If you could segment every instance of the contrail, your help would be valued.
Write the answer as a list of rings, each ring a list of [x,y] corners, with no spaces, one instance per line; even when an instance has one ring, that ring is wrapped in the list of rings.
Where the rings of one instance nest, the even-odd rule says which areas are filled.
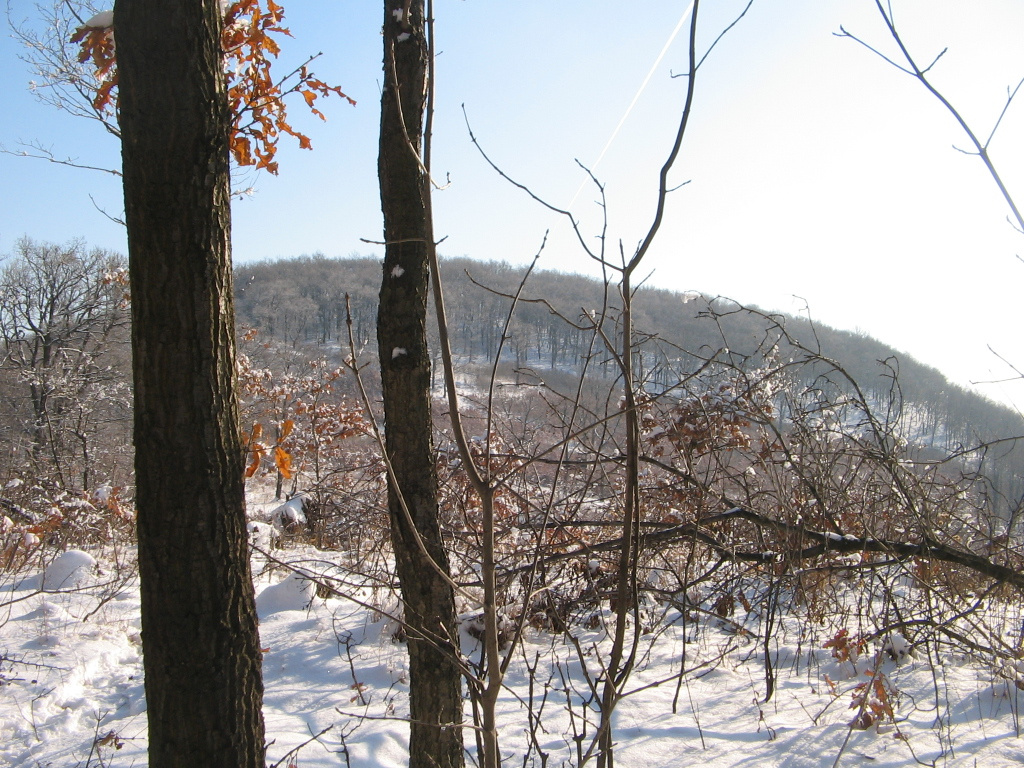
[[[630,114],[673,42],[691,14],[694,4],[692,0],[689,4],[650,69],[595,162],[589,168],[592,172],[596,170]],[[590,180],[585,178],[571,200],[567,209],[571,210],[579,195]]]

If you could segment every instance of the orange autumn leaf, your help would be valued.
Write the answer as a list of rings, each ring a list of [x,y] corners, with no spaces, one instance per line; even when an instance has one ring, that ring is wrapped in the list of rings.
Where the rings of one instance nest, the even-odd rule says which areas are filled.
[[[263,449],[254,446],[251,450],[251,460],[245,471],[245,477],[248,478],[253,476],[259,468],[263,454]]]
[[[251,460],[245,471],[245,478],[253,476],[259,467],[265,452],[265,448],[259,441],[262,434],[262,425],[256,422],[253,426],[245,444],[248,451],[251,455]]]
[[[225,11],[221,42],[227,83],[227,95],[232,118],[229,146],[233,158],[239,166],[253,166],[276,174],[279,166],[275,160],[278,136],[282,133],[293,135],[302,149],[312,149],[310,138],[288,125],[285,98],[293,93],[300,93],[312,113],[323,120],[327,118],[312,105],[318,96],[338,95],[354,105],[355,101],[340,90],[314,77],[305,64],[294,72],[276,82],[272,75],[272,60],[281,53],[276,37],[292,35],[284,25],[284,7],[273,0],[236,0]],[[117,70],[112,28],[83,26],[73,34],[71,41],[80,45],[79,62],[92,64],[97,82],[92,100],[93,106],[98,112],[114,114],[117,108]]]
[[[293,474],[291,463],[291,458],[290,454],[278,445],[275,449],[275,464],[278,470],[284,479],[291,479]]]

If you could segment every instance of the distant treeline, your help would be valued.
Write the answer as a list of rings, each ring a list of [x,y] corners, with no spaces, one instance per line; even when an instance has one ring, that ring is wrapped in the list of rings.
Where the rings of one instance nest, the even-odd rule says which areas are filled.
[[[444,284],[454,354],[465,369],[492,361],[501,347],[502,361],[510,370],[573,373],[587,362],[598,375],[614,379],[615,370],[607,353],[591,347],[591,334],[580,329],[586,314],[608,306],[610,322],[615,323],[618,303],[615,287],[581,275],[544,271],[532,273],[520,293],[525,270],[503,263],[454,258],[443,260]],[[338,259],[316,255],[238,265],[235,274],[239,323],[255,327],[266,340],[291,345],[348,346],[347,316],[351,316],[354,340],[367,356],[375,354],[375,321],[382,266],[377,258],[357,257]],[[1014,411],[949,381],[938,371],[866,335],[833,329],[798,317],[772,315],[794,339],[840,364],[869,399],[890,404],[897,385],[902,418],[915,438],[946,451],[996,439],[1024,435],[1024,420]],[[761,312],[746,312],[727,300],[643,287],[634,304],[634,324],[643,342],[637,360],[651,387],[669,386],[707,357],[726,347],[735,355],[748,355],[763,347],[768,321]],[[1006,447],[1000,453],[1002,494],[1018,494],[1018,451]],[[521,294],[504,343],[502,339],[513,295]],[[816,377],[813,365],[799,372],[807,384]],[[791,354],[784,344],[777,349],[779,355]]]

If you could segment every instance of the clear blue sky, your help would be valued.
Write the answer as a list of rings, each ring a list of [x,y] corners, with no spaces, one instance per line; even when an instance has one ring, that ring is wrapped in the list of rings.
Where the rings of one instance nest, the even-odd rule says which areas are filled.
[[[701,70],[691,130],[674,181],[691,181],[673,194],[665,227],[646,265],[655,286],[720,294],[773,309],[798,312],[806,302],[813,317],[840,327],[864,330],[965,382],[1006,376],[988,345],[1024,368],[1019,306],[1024,284],[1024,240],[1005,220],[1007,210],[979,162],[952,149],[966,144],[951,118],[921,88],[856,44],[833,36],[841,25],[892,52],[872,0],[756,0],[748,15],[722,42]],[[547,228],[552,231],[541,267],[593,273],[565,226],[491,172],[468,140],[461,104],[485,148],[506,171],[558,206],[569,206],[590,227],[596,223],[593,193],[574,161],[593,166],[689,3],[681,2],[437,0],[438,90],[434,168],[452,184],[434,199],[442,253],[523,263],[535,253]],[[336,100],[325,105],[329,120],[296,119],[313,140],[314,152],[284,148],[280,176],[258,175],[255,195],[235,205],[234,257],[245,260],[323,252],[330,256],[380,253],[359,238],[379,239],[381,226],[375,173],[383,9],[375,2],[285,0],[291,32],[280,71],[322,50],[314,70],[358,100],[356,108]],[[950,48],[934,71],[936,82],[986,135],[1004,103],[1007,87],[1024,78],[1024,5],[1016,0],[893,0],[909,46],[925,61]],[[667,52],[595,173],[607,187],[611,238],[629,250],[642,238],[651,220],[657,173],[670,145],[686,84],[670,75],[686,67],[685,33]],[[60,241],[80,235],[92,244],[125,250],[125,233],[98,213],[91,201],[117,215],[121,209],[118,179],[0,154],[5,203],[0,210],[0,254],[22,235]],[[33,101],[15,41],[0,40],[0,85],[7,101],[0,122],[0,141],[9,149],[32,139],[83,162],[117,167],[117,142],[87,122],[75,120]],[[1024,204],[1024,94],[990,148],[1010,187]],[[745,3],[704,0],[702,38],[704,47]],[[987,387],[982,392],[1024,406],[1024,389]],[[13,0],[14,17],[31,17],[32,2]]]

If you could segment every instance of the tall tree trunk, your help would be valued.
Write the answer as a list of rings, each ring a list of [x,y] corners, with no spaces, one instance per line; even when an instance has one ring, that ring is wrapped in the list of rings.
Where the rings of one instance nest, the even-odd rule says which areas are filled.
[[[427,343],[426,312],[429,279],[428,246],[432,238],[428,181],[416,153],[422,151],[428,63],[424,0],[386,0],[384,30],[385,84],[382,95],[379,172],[386,249],[378,315],[378,338],[386,424],[386,449],[395,473],[388,491],[393,543],[404,604],[410,662],[411,713],[410,768],[453,768],[463,765],[461,684],[455,645],[457,634],[453,591],[447,579],[448,562],[439,531],[437,485],[432,438],[430,359]]]
[[[231,279],[228,138],[229,118],[222,67],[220,6],[217,0],[118,0],[115,7],[125,201],[131,276],[137,503],[145,681],[151,768],[210,766],[229,768],[263,768],[265,747],[262,717],[261,659],[245,532],[243,462],[235,387],[235,345]]]

